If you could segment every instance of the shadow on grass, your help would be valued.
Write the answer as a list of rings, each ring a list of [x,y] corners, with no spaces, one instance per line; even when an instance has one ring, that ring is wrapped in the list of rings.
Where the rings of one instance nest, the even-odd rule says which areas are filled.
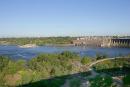
[[[71,77],[80,76],[84,76],[82,77],[90,75],[92,73],[88,71],[89,72],[83,72],[74,74],[61,76],[48,79],[41,80],[36,82],[33,82],[26,84],[18,86],[16,87],[61,87],[61,85],[63,85],[65,83],[66,79],[71,79]]]
[[[124,67],[122,68],[116,68],[106,69],[94,70],[97,71],[99,73],[105,73],[111,76],[122,76],[130,73],[130,67]]]
[[[89,71],[87,72],[82,72],[74,74],[62,76],[52,78],[48,79],[41,80],[36,82],[33,82],[26,84],[18,86],[16,87],[61,87],[61,85],[63,85],[65,83],[66,79],[71,79],[71,77],[82,76],[83,77],[91,75],[91,72]],[[130,68],[126,67],[122,68],[121,70],[121,68],[117,68],[107,69],[97,70],[97,72],[101,73],[105,73],[112,76],[120,76],[125,75],[130,73]]]

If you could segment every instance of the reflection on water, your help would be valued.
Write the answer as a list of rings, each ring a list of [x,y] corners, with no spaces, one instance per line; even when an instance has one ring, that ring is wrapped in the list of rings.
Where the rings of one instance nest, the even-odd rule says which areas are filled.
[[[130,54],[130,48],[101,48],[85,47],[73,47],[69,46],[65,47],[51,46],[41,46],[34,48],[19,48],[18,46],[14,46],[8,45],[10,46],[0,45],[0,55],[4,55],[8,56],[12,58],[22,58],[29,59],[34,57],[41,53],[59,53],[64,51],[68,51],[75,52],[81,55],[81,56],[85,56],[86,54],[86,56],[95,57],[97,53],[105,54],[109,56],[109,57],[113,57],[122,55],[126,55]]]

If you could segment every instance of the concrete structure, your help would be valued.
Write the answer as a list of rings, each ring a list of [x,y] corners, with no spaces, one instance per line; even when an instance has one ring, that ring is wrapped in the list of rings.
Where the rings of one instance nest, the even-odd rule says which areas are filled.
[[[110,46],[115,47],[130,47],[130,39],[126,38],[120,38],[116,39],[111,39],[110,43],[109,41],[110,45]]]
[[[118,38],[108,37],[94,36],[89,36],[91,37],[87,36],[89,37],[83,37],[77,38],[77,39],[72,41],[72,43],[76,46],[89,46],[104,47],[130,47],[130,38]]]

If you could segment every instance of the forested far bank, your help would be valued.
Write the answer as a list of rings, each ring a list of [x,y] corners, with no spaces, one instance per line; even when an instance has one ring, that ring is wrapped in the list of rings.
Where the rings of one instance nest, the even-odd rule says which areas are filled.
[[[54,44],[71,44],[72,40],[76,38],[74,37],[41,37],[37,38],[0,38],[0,44],[6,44],[19,45],[32,44],[41,45],[52,44],[56,45]]]

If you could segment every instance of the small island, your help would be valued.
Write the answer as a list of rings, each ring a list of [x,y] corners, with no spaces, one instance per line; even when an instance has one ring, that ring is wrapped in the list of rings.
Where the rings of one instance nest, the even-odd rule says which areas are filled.
[[[19,46],[21,48],[34,48],[38,46],[35,44],[27,44]]]

